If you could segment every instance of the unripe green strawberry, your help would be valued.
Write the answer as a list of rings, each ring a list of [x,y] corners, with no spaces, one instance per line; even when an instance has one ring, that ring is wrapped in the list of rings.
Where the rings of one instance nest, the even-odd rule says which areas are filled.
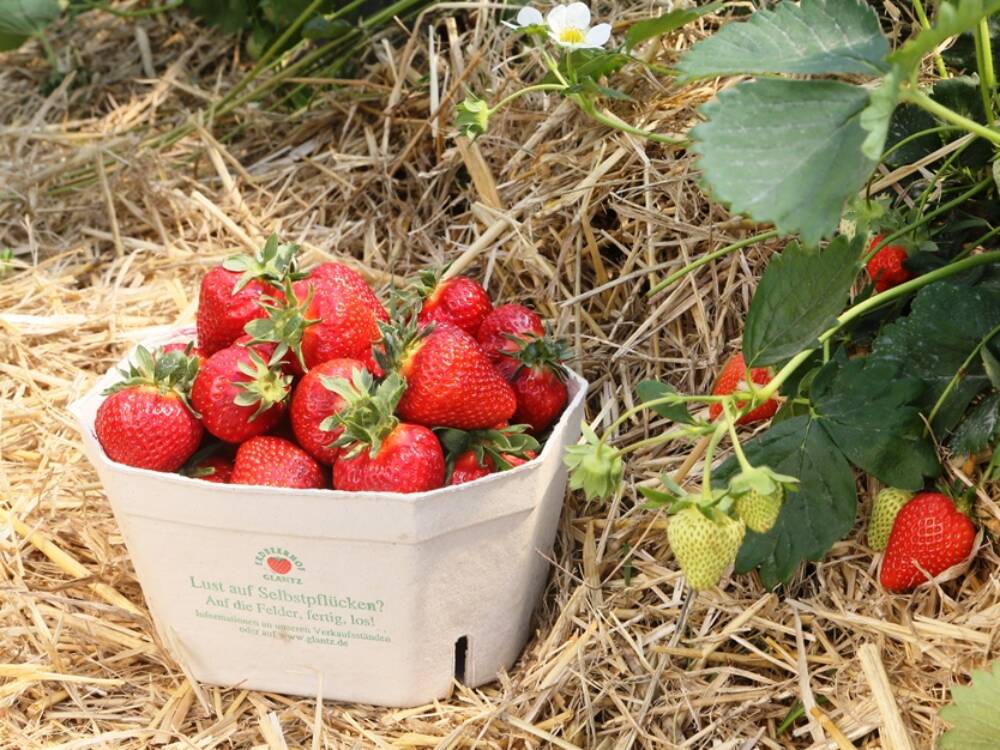
[[[784,499],[784,489],[779,484],[776,490],[768,495],[752,490],[736,498],[733,507],[736,513],[745,523],[748,528],[758,533],[765,533],[771,530],[779,515]]]
[[[881,490],[874,500],[867,533],[868,545],[873,551],[880,552],[886,549],[891,530],[899,510],[913,497],[913,493],[905,490],[888,487]]]
[[[680,565],[691,588],[697,591],[705,590],[718,584],[724,572],[735,560],[745,532],[744,521],[734,519],[716,509],[709,510],[710,518],[694,507],[686,507],[671,517],[667,530],[667,537],[671,548]]]

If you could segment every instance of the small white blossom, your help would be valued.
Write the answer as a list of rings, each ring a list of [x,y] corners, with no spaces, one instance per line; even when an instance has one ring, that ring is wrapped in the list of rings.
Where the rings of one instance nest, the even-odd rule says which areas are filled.
[[[507,24],[515,28],[544,25],[548,27],[548,35],[558,45],[572,49],[600,48],[610,40],[611,24],[604,23],[590,27],[591,16],[589,8],[583,2],[574,2],[567,5],[557,5],[551,9],[544,19],[540,11],[530,6],[523,7],[518,13],[515,24]]]

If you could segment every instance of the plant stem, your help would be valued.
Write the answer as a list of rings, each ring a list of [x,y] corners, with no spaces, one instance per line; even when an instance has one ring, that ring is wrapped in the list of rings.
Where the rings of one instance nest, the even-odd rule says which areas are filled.
[[[960,204],[993,184],[992,176],[983,179],[955,198],[945,203],[941,204],[933,210],[923,215],[917,220],[884,237],[881,242],[871,248],[862,260],[862,265],[868,262],[879,250],[899,238]]]
[[[900,96],[901,100],[917,105],[944,121],[952,123],[989,141],[995,145],[1000,146],[1000,132],[965,117],[933,100],[917,88],[909,88],[902,91]]]
[[[925,11],[921,0],[913,0],[914,9],[921,27],[925,30],[930,29],[931,25]],[[949,76],[942,57],[939,53],[935,53],[934,58],[935,66],[941,78],[948,78]]]
[[[726,424],[737,460],[740,466],[743,471],[749,471],[753,468],[747,459],[744,453],[735,427],[735,423],[728,403],[722,402]]]
[[[927,135],[954,130],[962,130],[958,126],[950,125],[943,125],[930,128],[913,133],[900,140],[891,147],[883,152],[880,160],[884,163],[885,159],[897,150],[914,141]]]
[[[662,433],[659,435],[629,444],[620,450],[620,454],[623,455],[659,445],[679,438],[686,437],[686,433],[682,431],[673,431],[675,432]]]
[[[839,316],[835,325],[828,329],[817,338],[820,345],[827,341],[842,327],[865,314],[896,299],[909,294],[937,281],[978,266],[993,263],[1000,263],[1000,250],[970,257],[935,270],[873,296],[850,308]],[[757,395],[759,401],[765,401],[775,395],[783,384],[795,371],[819,347],[811,347],[794,356]]]
[[[596,121],[606,126],[659,143],[676,146],[683,146],[690,141],[685,138],[676,138],[635,127],[622,120],[612,113],[599,110],[587,96],[580,94],[570,95],[583,112]]]
[[[727,254],[751,245],[778,237],[780,233],[775,229],[760,234],[751,236],[732,244],[723,247],[706,255],[676,271],[657,283],[647,292],[647,296],[652,296],[681,278],[703,266]]]
[[[980,93],[983,100],[984,111],[988,125],[993,126],[995,118],[992,96],[992,90],[995,85],[995,79],[993,65],[993,58],[987,18],[983,17],[980,21],[973,33],[974,37],[977,66],[979,74]]]
[[[731,400],[731,396],[696,395],[692,396],[675,393],[670,395],[643,402],[626,411],[617,418],[602,434],[599,442],[604,443],[612,433],[629,419],[640,412],[657,406],[696,402],[701,403],[711,403]]]
[[[703,460],[702,496],[708,500],[712,500],[711,491],[712,461],[714,452],[722,437],[726,430],[726,423],[719,423],[714,432],[709,442],[704,455]]]
[[[930,426],[946,399],[957,385],[973,360],[990,340],[1000,332],[1000,325],[997,325],[986,334],[974,348],[953,376],[935,403],[932,409],[929,413],[925,425],[925,435],[929,434]]]
[[[58,75],[60,72],[60,67],[58,57],[47,36],[41,29],[34,34],[43,49],[47,61],[53,73]]]
[[[507,105],[518,98],[529,93],[540,91],[560,91],[566,88],[563,84],[537,84],[523,88],[515,92],[500,100],[497,104],[490,108],[490,115],[494,114]]]

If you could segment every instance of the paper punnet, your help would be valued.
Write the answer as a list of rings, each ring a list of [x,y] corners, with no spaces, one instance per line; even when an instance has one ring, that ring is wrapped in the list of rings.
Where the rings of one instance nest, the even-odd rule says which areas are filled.
[[[197,680],[212,684],[399,707],[413,706],[448,695],[456,678],[472,687],[487,683],[516,660],[530,633],[531,615],[544,585],[566,484],[563,450],[578,440],[587,382],[570,374],[570,401],[537,460],[469,484],[413,494],[303,490],[219,484],[126,466],[109,460],[97,440],[93,424],[105,388],[120,379],[115,368],[69,408],[79,421],[85,450],[102,481],[160,636],[173,654]],[[171,341],[193,339],[194,331],[182,328],[143,343],[149,349]]]

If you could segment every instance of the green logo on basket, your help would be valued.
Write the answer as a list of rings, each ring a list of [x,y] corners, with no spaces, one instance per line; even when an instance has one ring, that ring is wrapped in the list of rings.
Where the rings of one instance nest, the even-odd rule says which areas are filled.
[[[287,576],[294,569],[298,572],[304,572],[305,568],[300,559],[287,549],[278,547],[268,547],[259,551],[255,557],[255,565],[260,566],[265,566],[279,576]],[[270,578],[272,576],[264,576]]]

